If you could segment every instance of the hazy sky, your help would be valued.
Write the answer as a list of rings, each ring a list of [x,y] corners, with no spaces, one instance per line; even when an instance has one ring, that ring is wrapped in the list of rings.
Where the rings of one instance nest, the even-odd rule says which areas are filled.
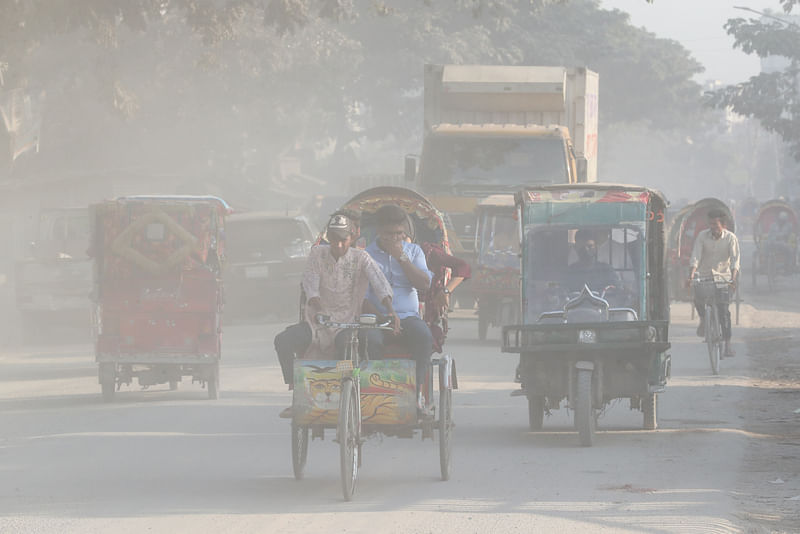
[[[601,0],[602,7],[609,9],[616,8],[631,14],[631,22],[634,26],[643,27],[661,37],[670,38],[682,43],[707,70],[697,77],[697,81],[716,80],[729,84],[745,80],[759,71],[759,61],[757,57],[747,55],[740,51],[732,49],[733,39],[722,29],[728,18],[757,16],[734,8],[733,6],[743,6],[762,11],[766,9],[780,11],[779,0],[656,0],[650,5],[644,0]]]

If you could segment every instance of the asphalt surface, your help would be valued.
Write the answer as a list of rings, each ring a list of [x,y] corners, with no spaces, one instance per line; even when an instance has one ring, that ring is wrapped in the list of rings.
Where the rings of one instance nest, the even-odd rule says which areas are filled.
[[[687,303],[673,305],[673,375],[665,393],[659,396],[659,430],[642,431],[642,413],[630,410],[626,400],[614,403],[601,417],[594,447],[581,448],[565,408],[546,418],[543,433],[529,433],[525,398],[511,398],[516,357],[499,352],[498,329],[490,332],[491,341],[477,342],[477,323],[468,312],[456,313],[447,347],[458,363],[460,388],[454,395],[456,429],[452,479],[440,481],[437,442],[422,439],[372,438],[366,443],[354,502],[344,503],[340,493],[338,451],[332,433],[310,445],[305,481],[292,477],[289,424],[277,415],[292,399],[282,382],[271,340],[282,324],[243,324],[226,326],[220,400],[211,402],[199,385],[184,381],[177,392],[165,386],[123,388],[112,405],[102,403],[90,343],[52,343],[0,351],[0,533],[276,532],[758,532],[771,530],[753,520],[763,509],[758,487],[770,488],[772,473],[753,471],[747,450],[763,436],[748,430],[748,413],[746,399],[756,384],[745,343],[737,343],[738,357],[723,362],[722,376],[711,376],[705,348],[695,334]],[[776,306],[745,302],[738,339],[743,339],[748,328],[795,301],[782,293]],[[785,476],[780,488],[788,497],[800,494],[800,478]]]

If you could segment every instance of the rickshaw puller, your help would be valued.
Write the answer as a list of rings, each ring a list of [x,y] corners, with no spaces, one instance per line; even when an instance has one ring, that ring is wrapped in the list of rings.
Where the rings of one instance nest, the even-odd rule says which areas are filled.
[[[327,226],[328,245],[318,245],[312,248],[303,274],[302,285],[306,300],[305,321],[288,327],[275,337],[274,343],[285,382],[292,389],[294,359],[304,356],[313,343],[317,343],[320,354],[329,354],[335,346],[337,354],[341,357],[349,340],[349,333],[345,331],[334,332],[314,321],[317,314],[329,316],[333,322],[354,323],[360,315],[368,286],[383,305],[387,315],[393,318],[393,325],[397,331],[399,323],[392,305],[392,288],[380,268],[367,252],[351,247],[357,226],[351,218],[342,214],[335,214]]]
[[[724,212],[715,209],[708,212],[709,228],[700,232],[695,241],[690,263],[689,284],[697,274],[701,277],[720,277],[735,286],[740,267],[740,252],[738,239],[733,233],[726,229],[724,223],[726,216]],[[730,343],[732,335],[730,310],[729,303],[718,303],[718,312],[722,329],[725,346],[724,357],[731,357],[735,355]],[[700,322],[696,334],[701,337],[705,335],[704,315],[704,302],[695,300],[695,306],[698,312]]]

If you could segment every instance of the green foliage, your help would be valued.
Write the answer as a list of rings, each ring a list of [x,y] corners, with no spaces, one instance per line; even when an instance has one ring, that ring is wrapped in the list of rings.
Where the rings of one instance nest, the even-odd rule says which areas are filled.
[[[731,19],[726,24],[726,31],[735,38],[734,46],[749,54],[755,54],[762,58],[776,56],[786,58],[786,67],[775,72],[764,72],[752,77],[748,81],[724,88],[709,95],[709,104],[719,108],[731,107],[738,114],[758,119],[764,128],[779,135],[787,143],[795,158],[800,161],[800,26],[788,19],[784,21],[770,15],[759,19]],[[781,0],[780,5],[787,14],[800,4],[800,0]]]

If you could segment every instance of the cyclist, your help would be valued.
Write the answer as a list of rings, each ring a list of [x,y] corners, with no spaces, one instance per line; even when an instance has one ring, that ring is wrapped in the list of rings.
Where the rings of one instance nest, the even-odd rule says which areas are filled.
[[[719,210],[713,209],[708,212],[709,228],[700,232],[695,240],[690,263],[689,282],[693,280],[696,274],[702,277],[711,277],[729,282],[734,289],[737,281],[740,267],[740,252],[738,238],[725,228],[726,214]],[[731,357],[735,355],[730,342],[732,336],[729,303],[718,303],[717,307],[725,344],[724,357]],[[704,313],[704,303],[695,299],[695,304],[700,320],[696,335],[701,337],[705,336]]]
[[[333,322],[348,323],[355,322],[361,312],[368,285],[378,301],[382,303],[387,315],[392,317],[396,329],[398,323],[396,314],[392,306],[392,288],[376,262],[365,251],[350,247],[358,229],[355,217],[342,213],[335,213],[327,225],[328,244],[312,247],[303,276],[302,286],[306,300],[304,321],[289,327],[275,337],[274,343],[285,381],[291,390],[293,386],[293,359],[304,356],[312,347],[322,355],[330,354],[335,345],[338,354],[343,354],[350,335],[343,331],[334,331],[318,324],[314,319],[317,314],[328,315]]]

